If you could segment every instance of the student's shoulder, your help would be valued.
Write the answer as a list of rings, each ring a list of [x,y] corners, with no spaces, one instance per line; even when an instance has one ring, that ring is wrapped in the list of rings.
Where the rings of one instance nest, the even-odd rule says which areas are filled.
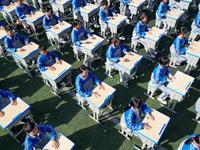
[[[82,79],[80,75],[81,74],[77,75],[76,79],[75,80],[76,84],[77,83],[81,82]]]

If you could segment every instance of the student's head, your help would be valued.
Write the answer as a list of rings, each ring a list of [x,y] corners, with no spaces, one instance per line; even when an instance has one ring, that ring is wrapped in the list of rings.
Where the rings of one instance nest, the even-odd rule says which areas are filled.
[[[105,10],[108,6],[108,1],[106,0],[102,0],[101,3],[101,7]]]
[[[165,4],[166,2],[167,4],[168,0],[161,0],[161,2]]]
[[[185,27],[181,27],[177,32],[176,30],[176,36],[178,36],[182,38],[187,36],[187,32],[188,32],[186,28]]]
[[[7,25],[5,29],[6,33],[7,31],[8,36],[12,37],[14,34],[14,32],[12,26]]]
[[[85,65],[81,65],[78,70],[78,72],[82,77],[86,77],[88,74],[88,70],[86,66]]]
[[[124,109],[124,112],[129,109],[132,108],[133,110],[140,109],[142,105],[142,100],[140,98],[136,97],[132,97],[130,100],[129,106],[128,104]]]
[[[46,16],[49,17],[51,16],[51,8],[47,6],[48,7],[44,7],[43,10],[43,14],[44,12]]]
[[[138,20],[142,22],[143,23],[147,22],[147,17],[146,13],[142,13],[142,14],[138,16]]]
[[[192,143],[193,142],[199,149],[200,147],[200,134],[197,134],[197,135],[193,137],[188,139],[188,140],[185,141],[185,144],[188,145]]]
[[[38,134],[38,129],[35,124],[36,123],[30,122],[26,122],[26,123],[23,127],[24,132],[27,134],[33,135],[33,136]]]
[[[119,45],[120,41],[118,36],[113,36],[115,37],[111,37],[111,39],[109,41],[109,45],[111,45],[115,47],[117,47]]]
[[[23,6],[23,0],[16,0],[16,1],[19,6]]]
[[[159,63],[161,67],[168,67],[170,62],[170,60],[167,56],[163,56],[159,59]]]
[[[44,56],[48,55],[47,54],[47,49],[46,45],[42,44],[40,44],[38,49],[40,54]]]
[[[73,22],[73,27],[78,30],[80,29],[81,25],[81,23],[79,19],[74,19]]]

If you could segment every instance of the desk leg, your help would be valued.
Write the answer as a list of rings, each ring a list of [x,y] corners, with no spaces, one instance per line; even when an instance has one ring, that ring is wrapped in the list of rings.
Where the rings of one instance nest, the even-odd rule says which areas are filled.
[[[7,60],[10,60],[6,57],[6,53],[4,53],[4,51],[1,45],[0,46],[0,55]]]
[[[25,60],[21,60],[23,61],[20,63],[22,63],[24,68],[24,72],[26,73],[31,77],[33,77],[31,74],[26,61]]]
[[[39,38],[38,38],[35,25],[33,23],[29,26],[31,26],[33,33],[37,41],[38,40],[39,42]]]
[[[172,102],[172,98],[167,106],[166,106],[162,104],[159,104],[162,106],[172,112],[176,114],[178,113],[175,111],[174,112],[175,105],[176,107],[177,100],[174,100],[174,105],[173,103],[172,108],[171,106]],[[171,107],[171,108],[170,108],[170,107]]]
[[[90,108],[91,108],[93,112],[93,116],[89,114],[88,116],[101,125],[103,123],[99,122],[99,115],[100,109],[97,108],[91,104],[90,103]]]

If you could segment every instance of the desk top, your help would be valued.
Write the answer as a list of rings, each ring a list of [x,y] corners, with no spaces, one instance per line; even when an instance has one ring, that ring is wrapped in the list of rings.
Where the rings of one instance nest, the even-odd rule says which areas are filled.
[[[157,41],[161,38],[165,31],[161,29],[155,27],[151,28],[155,31],[151,31],[152,35],[146,34],[145,37],[147,39],[149,39],[153,41]]]
[[[113,19],[110,19],[107,21],[109,25],[110,24],[116,26],[120,25],[121,23],[127,19],[127,17],[120,14],[117,14],[117,17],[113,17]]]
[[[192,46],[190,44],[190,48],[191,47],[195,50],[194,51],[189,49],[186,51],[186,53],[196,57],[200,58],[200,43],[195,41],[192,42],[196,44],[196,46]]]
[[[181,0],[179,1],[185,2],[190,3],[194,0]]]
[[[71,27],[73,26],[65,21],[61,21],[65,24],[62,25],[58,24],[54,25],[59,28],[57,29],[53,29],[52,27],[48,30],[51,32],[58,35],[59,34],[65,30],[66,30]]]
[[[23,51],[18,51],[20,52],[16,51],[18,52],[14,52],[14,55],[16,55],[20,58],[23,59],[30,55],[34,52],[38,50],[38,46],[40,45],[38,45],[33,42],[32,42],[28,45],[26,45],[22,47]]]
[[[31,17],[26,17],[25,20],[32,23],[41,18],[44,17],[45,14],[41,11],[37,11],[36,13],[35,11],[35,15],[31,15]]]
[[[141,4],[145,2],[145,0],[131,0],[135,3],[128,3],[128,5],[135,7],[139,7]]]
[[[6,37],[7,36],[7,32],[4,30],[0,30],[0,39],[2,39]]]
[[[96,35],[93,35],[93,38],[95,39],[90,39],[89,37],[86,41],[88,42],[85,44],[81,44],[81,47],[90,51],[91,51],[104,41],[104,38],[102,38]]]
[[[71,150],[74,146],[75,144],[65,136],[61,133],[59,132],[57,132],[56,139],[56,140],[60,145],[58,149],[53,148],[51,144],[51,142],[50,140],[47,144],[42,150]]]
[[[93,92],[96,92],[101,96],[97,98],[98,97],[91,96],[86,98],[88,102],[95,106],[95,107],[100,108],[101,108],[106,101],[115,93],[116,89],[115,89],[109,85],[104,82],[100,83],[105,87],[105,90],[100,90],[98,86],[95,88],[94,88]]]
[[[90,13],[96,9],[98,9],[99,6],[97,6],[93,4],[88,4],[90,5],[87,5],[83,8],[85,8],[84,10],[81,6],[80,11],[82,13],[89,14]]]
[[[3,117],[0,117],[0,126],[4,129],[5,129],[14,121],[21,116],[24,112],[30,108],[30,105],[28,104],[20,98],[18,97],[17,96],[16,100],[18,104],[15,106],[10,104],[8,105],[2,110],[5,114]]]
[[[144,119],[142,122],[143,123],[148,123],[151,127],[151,129],[150,130],[144,129],[136,131],[143,136],[147,138],[153,142],[157,144],[159,142],[160,138],[164,132],[164,131],[167,126],[170,119],[169,117],[165,115],[154,109],[151,109],[151,113],[154,117],[154,118],[153,122],[151,119],[147,119],[146,115]]]
[[[56,0],[55,3],[63,5],[66,3],[72,1],[70,0],[58,0],[60,1]]]
[[[65,73],[70,69],[72,68],[72,65],[71,65],[63,60],[61,60],[62,62],[62,64],[58,64],[56,63],[53,65],[51,66],[53,67],[57,70],[51,71],[52,70],[47,70],[43,72],[40,72],[48,78],[55,81],[57,79]]]
[[[194,77],[192,77],[186,74],[179,71],[177,71],[174,76],[175,76],[176,79],[172,81],[175,81],[170,83],[167,86],[167,88],[183,96],[185,96],[185,95],[189,89],[194,80]]]
[[[140,61],[143,57],[144,56],[131,52],[130,52],[132,55],[127,54],[123,57],[126,58],[128,61],[127,62],[121,61],[116,64],[126,69],[127,70],[131,71]]]
[[[173,8],[169,13],[171,14],[167,14],[166,17],[169,18],[177,20],[181,17],[184,12],[184,11],[177,9]]]
[[[9,4],[9,8],[5,8],[5,6],[2,10],[9,13],[15,10],[15,9],[17,5],[17,3],[14,3],[14,6],[10,5]]]

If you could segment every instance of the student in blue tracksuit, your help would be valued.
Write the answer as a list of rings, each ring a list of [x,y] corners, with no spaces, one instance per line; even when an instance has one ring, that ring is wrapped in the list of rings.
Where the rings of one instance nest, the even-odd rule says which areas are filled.
[[[1,13],[8,23],[11,23],[11,19],[7,12],[3,11],[2,10],[2,9],[10,6],[11,5],[15,5],[12,0],[0,0],[0,11]]]
[[[171,8],[168,4],[168,2],[167,4],[168,0],[161,0],[161,2],[159,6],[158,7],[158,8],[156,12],[156,19],[161,20],[164,25],[163,29],[166,31],[167,31],[168,25],[168,23],[166,19],[167,11],[167,10],[171,10]]]
[[[12,104],[10,105],[16,106],[17,105],[17,101],[16,103],[15,98],[13,94],[11,93],[9,92],[11,91],[4,91],[0,89],[0,117],[3,117],[4,116],[4,112],[1,111],[2,109],[6,107],[10,102]]]
[[[21,34],[15,33],[14,34],[13,28],[10,26],[6,26],[5,31],[6,29],[7,35],[4,41],[4,45],[7,52],[12,53],[18,51],[23,51],[22,47],[25,45],[31,44],[29,43],[29,39],[25,37],[20,35]]]
[[[169,67],[170,59],[167,57],[164,56],[160,58],[159,62],[156,66],[151,75],[151,81],[152,85],[162,91],[162,93],[157,99],[163,104],[167,104],[167,101],[165,99],[168,97],[169,93],[167,87],[166,89],[166,84],[169,82],[174,82],[171,80],[176,78],[171,74],[173,73],[169,72],[168,67]],[[166,76],[170,77],[168,78],[164,77]]]
[[[127,21],[126,19],[127,23],[130,23],[131,18],[130,20],[131,15],[128,3],[133,3],[133,1],[131,0],[121,0],[120,5],[120,14],[124,15],[125,16],[126,14],[127,18]]]
[[[138,16],[138,20],[139,20],[136,24],[132,34],[132,38],[136,40],[143,45],[147,53],[150,53],[149,50],[147,43],[146,44],[144,36],[147,34],[152,34],[148,31],[152,31],[152,29],[147,26],[147,15],[144,13],[142,13],[142,14]],[[150,55],[151,58],[155,58],[155,55],[153,54]],[[157,54],[156,52],[153,53]]]
[[[131,53],[127,52],[127,50],[120,42],[119,38],[117,37],[113,37],[109,40],[109,44],[108,49],[106,53],[106,58],[107,62],[106,63],[110,65],[113,65],[111,66],[119,71],[120,78],[120,82],[123,82],[123,75],[121,70],[118,70],[118,68],[116,64],[120,61],[126,61],[126,58],[125,60],[123,56],[122,58],[122,53],[131,55]]]
[[[185,27],[181,27],[176,33],[175,36],[176,34],[175,38],[176,37],[173,43],[170,48],[170,50],[171,56],[176,57],[177,57],[177,60],[176,65],[181,65],[181,63],[187,61],[187,59],[185,53],[186,52],[188,48],[185,48],[185,45],[195,45],[194,43],[189,41],[185,38],[187,34],[187,29]],[[190,46],[189,49],[193,50]]]
[[[5,25],[4,27],[3,23],[0,22],[0,30],[5,30]]]
[[[73,48],[74,52],[74,53],[77,57],[78,55],[78,47],[82,44],[86,43],[86,41],[85,40],[89,38],[93,39],[91,38],[93,38],[91,34],[85,30],[83,26],[81,26],[81,24],[80,20],[76,19],[74,20],[73,21],[73,28],[71,34],[71,39],[73,46],[76,46]],[[85,55],[85,59],[83,63],[84,64],[87,66],[88,66],[88,58],[86,54]]]
[[[40,54],[37,60],[37,66],[40,71],[44,71],[49,70],[54,71],[55,69],[55,68],[51,66],[56,62],[57,64],[61,64],[61,62],[56,55],[48,51],[47,52],[47,48],[44,44],[40,44],[38,49]]]
[[[195,118],[198,123],[200,123],[200,97],[199,97],[195,105],[195,109],[197,113],[196,118]]]
[[[151,116],[151,112],[147,105],[143,103],[141,99],[137,97],[133,97],[130,99],[130,103],[124,108],[124,112],[121,117],[120,124],[121,127],[123,131],[125,131],[128,135],[132,136],[134,135],[139,137],[135,131],[145,129],[149,130],[150,128],[151,130],[151,126],[150,126],[146,123],[141,123],[143,119],[141,116],[142,113],[148,117],[148,119],[154,120],[154,118],[152,114]]]
[[[24,143],[25,147],[24,150],[28,150],[41,149],[50,141],[51,141],[52,147],[56,149],[60,148],[59,147],[59,143],[57,142],[56,141],[56,133],[53,127],[49,125],[36,125],[36,124],[32,122],[28,122],[24,125],[23,129],[27,135],[26,136]],[[46,134],[49,133],[50,135],[50,137]]]
[[[18,4],[15,9],[16,14],[23,25],[25,29],[26,29],[29,34],[31,33],[31,31],[28,24],[27,23],[24,19],[27,17],[31,17],[31,16],[36,14],[32,11],[34,10],[31,10],[27,4],[23,3],[23,0],[17,0],[17,4]]]
[[[200,148],[200,134],[194,134],[190,136],[185,140],[181,143],[177,150],[199,150]]]
[[[199,6],[199,10],[191,26],[192,31],[198,32],[200,35],[200,3]]]

